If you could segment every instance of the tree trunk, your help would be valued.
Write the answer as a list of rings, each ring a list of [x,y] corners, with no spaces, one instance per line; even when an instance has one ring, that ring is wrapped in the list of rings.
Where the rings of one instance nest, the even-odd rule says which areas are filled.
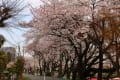
[[[85,73],[85,67],[87,66],[82,66],[84,65],[80,62],[82,62],[82,58],[80,58],[78,59],[77,70],[78,74],[77,77],[78,79],[76,80],[86,80],[87,77]]]
[[[42,69],[39,65],[39,74],[42,75]]]
[[[68,69],[67,74],[67,79],[70,80],[70,73],[71,73]]]
[[[120,70],[119,65],[119,54],[118,49],[119,51],[118,44],[117,40],[115,41],[116,47],[116,65],[117,63],[116,68],[117,72],[117,76],[120,76],[120,73],[119,68]],[[116,38],[116,35],[115,36]]]
[[[60,60],[59,69],[58,76],[61,77],[62,77],[62,56],[60,54]]]
[[[103,67],[103,55],[102,46],[100,46],[99,51],[99,65],[98,76],[98,80],[102,80]]]

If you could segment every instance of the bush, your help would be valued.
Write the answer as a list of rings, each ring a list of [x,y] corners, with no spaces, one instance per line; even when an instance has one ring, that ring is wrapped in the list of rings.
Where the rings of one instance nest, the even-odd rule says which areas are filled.
[[[22,80],[32,80],[28,77],[25,77],[25,75]]]
[[[46,76],[52,76],[51,73],[52,72],[46,72],[46,74],[45,72]]]
[[[24,61],[23,57],[18,57],[16,63],[15,62],[16,68],[16,70],[17,80],[21,80],[23,71],[24,71]]]

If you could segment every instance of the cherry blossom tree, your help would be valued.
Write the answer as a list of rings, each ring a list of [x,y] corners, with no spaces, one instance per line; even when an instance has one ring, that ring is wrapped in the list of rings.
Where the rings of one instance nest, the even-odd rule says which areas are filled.
[[[56,60],[59,67],[58,68],[58,73],[63,75],[58,75],[60,76],[64,76],[65,74],[69,78],[72,73],[72,80],[76,80],[77,76],[80,79],[85,80],[89,77],[94,75],[94,74],[98,73],[98,80],[102,80],[102,73],[107,72],[108,74],[109,69],[104,69],[103,65],[104,63],[108,58],[113,65],[113,68],[115,67],[116,69],[118,68],[114,66],[116,63],[112,57],[110,50],[114,40],[118,39],[116,43],[119,43],[119,36],[115,39],[114,31],[116,33],[115,34],[119,35],[119,18],[118,14],[115,14],[114,4],[113,6],[112,3],[117,1],[107,0],[104,1],[102,0],[52,0],[46,1],[48,0],[42,2],[45,3],[38,8],[32,8],[33,20],[31,21],[27,24],[25,23],[25,27],[27,25],[27,26],[31,28],[31,29],[26,35],[29,41],[28,42],[27,49],[32,51],[36,50],[37,51],[42,52],[43,56],[45,57],[41,58],[46,62],[50,63],[52,61],[51,60],[56,62]],[[96,65],[99,65],[98,68],[95,68]],[[115,20],[112,18],[116,16]],[[110,21],[112,20],[113,22]],[[118,23],[113,23],[116,22]],[[56,55],[58,56],[53,56]]]
[[[76,69],[74,71],[71,67],[70,70],[74,72],[73,75],[76,76],[72,78],[75,78],[78,75],[74,75],[74,73],[76,74],[78,73],[81,75],[81,79],[83,77],[85,78],[86,77],[89,76],[90,73],[88,72],[89,73],[85,75],[85,77],[83,75],[86,73],[87,69],[84,71],[86,69],[82,69],[84,64],[81,60],[86,56],[88,56],[89,55],[85,53],[90,49],[88,48],[92,49],[93,47],[90,40],[90,42],[89,43],[87,39],[86,40],[87,36],[87,32],[89,31],[89,27],[84,18],[84,17],[88,15],[88,13],[84,12],[88,10],[87,9],[84,2],[84,6],[81,1],[80,5],[77,4],[77,2],[73,2],[73,4],[68,4],[66,0],[66,2],[58,1],[59,2],[52,1],[54,2],[50,1],[52,2],[48,4],[43,6],[38,9],[33,9],[32,13],[33,12],[37,12],[33,14],[34,16],[33,22],[32,20],[29,25],[30,26],[34,29],[32,29],[33,34],[32,36],[28,35],[29,38],[33,37],[33,41],[32,43],[33,45],[27,47],[32,47],[34,44],[35,46],[32,48],[35,48],[36,44],[37,43],[39,46],[39,42],[43,36],[47,36],[46,37],[50,36],[52,39],[53,41],[53,38],[55,42],[56,38],[59,39],[57,44],[59,47],[55,46],[57,47],[59,52],[56,53],[58,53],[61,55],[62,55],[62,51],[64,52],[63,48],[61,47],[65,47],[66,44],[68,48],[70,46],[73,51],[74,52],[70,53],[71,55],[72,56],[78,56],[73,58],[78,58],[78,60],[74,60],[73,62],[75,61],[78,63],[73,63],[70,65]],[[90,71],[91,66],[96,62],[98,58],[96,56],[96,58],[90,61],[93,62],[89,65],[89,69]],[[62,63],[63,65],[61,58],[59,56],[58,60],[60,58],[60,63],[61,67],[59,67],[60,71],[61,71],[62,71]],[[86,46],[85,49],[82,49],[83,46]],[[91,57],[89,57],[87,61],[86,59],[87,63]],[[36,49],[38,48],[40,51],[40,47],[37,47]],[[90,54],[92,55],[95,53],[93,52]],[[77,72],[77,68],[80,71],[78,72]],[[41,21],[41,25],[39,25],[40,23]],[[37,32],[41,32],[40,34]],[[63,72],[61,72],[59,73],[61,74]],[[41,15],[38,14],[42,13],[41,14]],[[66,66],[68,64],[67,62]],[[34,42],[35,41],[36,41],[36,43]],[[70,52],[69,49],[68,51]],[[80,7],[81,5],[81,9]],[[84,7],[84,11],[83,9]],[[75,7],[72,7],[73,6]],[[36,34],[38,35],[35,35]]]

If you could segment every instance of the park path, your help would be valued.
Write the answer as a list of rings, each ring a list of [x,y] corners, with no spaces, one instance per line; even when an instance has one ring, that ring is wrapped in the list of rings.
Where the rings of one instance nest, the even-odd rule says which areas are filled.
[[[28,77],[32,80],[44,80],[44,77],[42,76],[38,76],[25,74],[26,77]],[[46,77],[45,76],[45,80],[60,80],[58,78]]]

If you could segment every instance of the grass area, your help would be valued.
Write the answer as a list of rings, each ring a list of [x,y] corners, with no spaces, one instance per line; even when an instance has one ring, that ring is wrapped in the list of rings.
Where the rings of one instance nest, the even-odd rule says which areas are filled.
[[[28,77],[24,76],[22,80],[32,80]]]

